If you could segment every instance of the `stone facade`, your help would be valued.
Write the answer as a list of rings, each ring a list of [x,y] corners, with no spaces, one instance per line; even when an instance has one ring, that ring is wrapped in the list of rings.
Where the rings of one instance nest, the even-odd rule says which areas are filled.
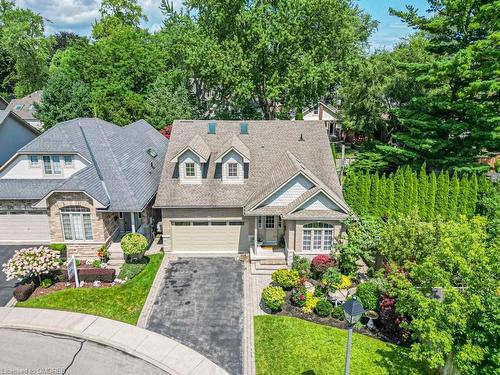
[[[91,259],[96,258],[96,251],[104,244],[108,245],[118,228],[118,216],[116,213],[100,212],[95,209],[92,199],[83,193],[71,192],[66,193],[53,193],[47,200],[51,241],[55,243],[66,243],[69,256],[73,255],[77,258],[82,259]],[[93,241],[77,242],[65,241],[64,239],[60,211],[65,206],[80,206],[90,209],[91,220],[93,233]]]
[[[32,206],[38,202],[38,200],[0,200],[0,211],[23,211],[27,210],[32,211],[45,211],[45,209],[36,209]]]

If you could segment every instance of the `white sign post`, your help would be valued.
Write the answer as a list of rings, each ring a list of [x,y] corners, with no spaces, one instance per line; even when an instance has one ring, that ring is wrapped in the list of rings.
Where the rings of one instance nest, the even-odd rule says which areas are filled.
[[[71,259],[68,263],[68,270],[67,268],[68,276],[68,280],[72,280],[71,279],[74,275],[75,279],[75,283],[77,288],[80,287],[80,283],[79,283],[77,267],[75,259],[73,255]]]

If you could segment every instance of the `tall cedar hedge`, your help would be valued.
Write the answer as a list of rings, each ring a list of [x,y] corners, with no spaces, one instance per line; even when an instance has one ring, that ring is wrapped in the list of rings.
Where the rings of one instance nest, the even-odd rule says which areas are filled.
[[[452,175],[447,171],[427,173],[425,163],[418,173],[413,171],[409,167],[398,168],[396,172],[389,175],[372,174],[348,170],[344,183],[344,196],[351,208],[359,215],[372,215],[380,217],[390,217],[411,212],[417,210],[422,220],[431,220],[438,215],[447,219],[454,219],[461,215],[469,217],[475,215],[478,197],[488,189],[490,182],[483,176],[479,176],[475,174],[459,177],[456,172]]]

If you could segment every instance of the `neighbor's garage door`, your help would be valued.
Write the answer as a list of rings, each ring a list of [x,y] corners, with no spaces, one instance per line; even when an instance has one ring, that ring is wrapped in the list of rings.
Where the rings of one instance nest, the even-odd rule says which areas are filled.
[[[50,242],[49,226],[47,213],[43,212],[34,214],[31,210],[26,212],[20,211],[16,212],[3,212],[0,216],[0,242],[9,243],[22,243],[29,244],[46,243]]]
[[[172,224],[172,250],[176,252],[235,252],[248,250],[248,223],[244,221],[217,221],[213,222],[201,221],[174,221]]]

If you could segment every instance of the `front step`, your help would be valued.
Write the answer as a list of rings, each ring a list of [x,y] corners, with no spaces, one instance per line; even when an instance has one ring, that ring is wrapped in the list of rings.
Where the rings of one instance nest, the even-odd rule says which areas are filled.
[[[260,262],[262,261],[255,261],[251,263],[251,273],[255,275],[270,275],[275,271],[281,269],[286,269],[289,267],[285,264],[287,263],[282,262],[270,264],[264,264]]]

